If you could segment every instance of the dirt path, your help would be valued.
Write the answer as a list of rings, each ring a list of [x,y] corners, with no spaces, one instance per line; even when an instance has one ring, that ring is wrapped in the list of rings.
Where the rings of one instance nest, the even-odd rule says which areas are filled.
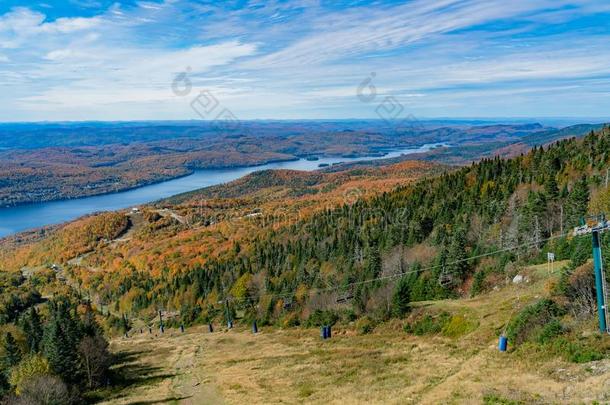
[[[163,217],[170,217],[174,219],[183,225],[189,226],[187,219],[181,216],[174,211],[167,208],[162,208],[164,209],[159,209],[154,212],[156,212]]]
[[[535,368],[509,353],[499,353],[492,342],[478,349],[464,347],[454,340],[437,337],[419,337],[409,336],[395,329],[395,325],[390,324],[370,335],[357,335],[347,330],[338,330],[331,341],[320,341],[317,330],[292,329],[288,330],[266,329],[256,336],[245,330],[220,331],[209,335],[201,326],[183,333],[171,331],[162,336],[152,337],[147,333],[128,339],[119,339],[112,343],[112,350],[129,360],[120,366],[133,371],[134,383],[104,403],[130,405],[149,403],[211,404],[222,403],[331,403],[394,404],[482,403],[484,398],[494,396],[533,403],[574,403],[610,400],[610,360],[584,365],[572,365],[557,361]]]
[[[121,235],[117,238],[111,241],[111,244],[115,245],[121,243],[129,241],[132,237],[134,233],[141,229],[145,222],[144,218],[141,212],[131,212],[127,214],[129,218],[130,224],[127,230]]]
[[[111,345],[112,351],[123,359],[118,366],[129,379],[129,384],[117,395],[101,404],[149,404],[176,403],[189,404],[222,403],[221,397],[216,393],[212,387],[206,384],[201,362],[204,350],[204,341],[200,339],[201,330],[194,330],[181,333],[177,330],[170,330],[163,334],[156,332],[149,334],[147,330],[143,334],[137,333],[127,340],[123,338],[114,340]]]

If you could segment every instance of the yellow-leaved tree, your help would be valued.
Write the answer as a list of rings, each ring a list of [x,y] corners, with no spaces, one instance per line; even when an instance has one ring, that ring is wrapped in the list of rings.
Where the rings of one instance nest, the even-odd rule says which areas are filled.
[[[231,294],[237,299],[245,299],[248,295],[251,279],[252,281],[252,274],[248,273],[245,273],[236,281],[231,289]]]
[[[591,197],[590,206],[589,212],[593,214],[604,213],[610,216],[610,187],[602,187],[594,192]]]
[[[10,375],[9,382],[15,389],[16,394],[19,395],[27,382],[34,377],[49,374],[51,373],[48,360],[44,357],[38,354],[34,354],[25,357],[18,365],[14,367]]]

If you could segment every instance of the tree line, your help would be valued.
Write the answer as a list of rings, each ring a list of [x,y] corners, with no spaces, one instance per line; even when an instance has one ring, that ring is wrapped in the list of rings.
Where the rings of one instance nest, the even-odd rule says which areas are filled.
[[[96,315],[90,304],[79,305],[67,297],[59,296],[44,304],[30,307],[21,313],[12,331],[7,331],[2,337],[1,345],[2,359],[0,363],[0,390],[4,397],[5,402],[10,404],[31,403],[59,404],[82,403],[84,392],[109,384],[109,368],[112,362],[112,358],[108,350],[108,343],[101,328],[96,319]]]
[[[505,273],[510,262],[541,259],[545,251],[551,248],[558,250],[561,258],[569,258],[577,248],[577,243],[570,239],[546,243],[536,242],[570,230],[592,206],[604,210],[604,176],[609,164],[610,130],[605,128],[579,139],[566,139],[544,147],[535,147],[528,153],[512,159],[491,158],[366,199],[320,212],[309,218],[279,229],[272,229],[245,246],[238,243],[217,257],[207,258],[205,264],[188,268],[176,276],[165,270],[157,277],[135,269],[111,275],[111,281],[116,288],[108,289],[106,300],[117,303],[129,295],[131,312],[152,314],[158,307],[181,311],[181,322],[189,323],[223,319],[237,312],[264,322],[302,323],[317,310],[339,307],[355,317],[380,311],[384,317],[401,312],[405,301],[446,298],[462,294],[465,282],[473,277],[472,294],[484,287],[486,278]],[[414,262],[402,257],[396,264],[388,266],[390,256],[398,249],[409,249],[423,244],[432,247],[433,256]],[[389,288],[387,282],[366,282],[381,276],[427,267],[431,270],[413,272]],[[466,260],[478,254],[520,245],[530,246],[494,256],[492,261]],[[342,296],[348,304],[336,305]],[[333,291],[321,295],[317,291]]]

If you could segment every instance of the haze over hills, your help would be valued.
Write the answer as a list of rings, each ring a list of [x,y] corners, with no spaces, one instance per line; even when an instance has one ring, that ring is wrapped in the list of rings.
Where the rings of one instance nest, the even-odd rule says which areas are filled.
[[[534,123],[472,125],[468,122],[446,126],[446,122],[407,122],[403,127],[381,120],[340,121],[277,121],[245,122],[234,128],[219,131],[217,124],[204,122],[156,123],[107,123],[25,124],[0,126],[0,167],[0,206],[82,197],[119,191],[187,175],[195,170],[259,165],[276,161],[287,161],[307,157],[351,157],[377,155],[393,150],[431,144],[443,144],[450,147],[428,153],[419,157],[441,163],[462,164],[498,153],[506,155],[523,152],[535,144],[542,144],[566,137],[582,135],[602,125],[579,125],[558,129]]]
[[[312,134],[328,132],[333,133],[344,131],[377,132],[396,135],[414,133],[446,127],[466,130],[470,127],[480,127],[482,133],[487,129],[488,134],[492,134],[494,127],[513,127],[528,131],[547,129],[552,130],[586,124],[593,124],[609,122],[603,119],[570,119],[566,118],[546,119],[525,118],[519,119],[419,119],[413,117],[405,120],[359,119],[325,120],[253,120],[239,121],[236,127],[220,128],[219,122],[198,120],[182,121],[154,121],[112,122],[108,121],[90,122],[70,122],[0,123],[0,149],[34,149],[47,147],[94,146],[143,142],[165,141],[177,138],[199,138],[235,135],[262,136],[276,136]]]

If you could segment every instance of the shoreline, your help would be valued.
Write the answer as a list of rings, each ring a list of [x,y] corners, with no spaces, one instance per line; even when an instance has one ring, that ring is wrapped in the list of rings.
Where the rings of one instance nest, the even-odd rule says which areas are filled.
[[[212,170],[226,170],[248,168],[263,166],[268,164],[297,161],[301,158],[294,158],[292,159],[273,159],[259,164],[253,165],[216,166],[202,168],[184,167],[187,171],[183,174],[149,181],[145,181],[136,185],[124,187],[110,191],[106,191],[98,193],[87,194],[71,197],[54,198],[31,201],[18,202],[13,204],[5,205],[0,205],[0,210],[7,209],[16,208],[45,203],[64,202],[76,200],[115,194],[135,190],[139,188],[160,184],[165,182],[184,178],[190,176],[199,171]]]
[[[225,167],[217,169],[197,169],[189,168],[189,173],[176,177],[122,190],[80,197],[26,203],[0,208],[0,222],[5,222],[5,227],[0,226],[0,240],[33,230],[63,224],[97,212],[118,211],[132,207],[150,204],[181,194],[224,184],[260,170],[289,169],[299,171],[324,171],[318,165],[319,161],[308,161],[305,157],[295,157],[291,159],[275,159],[266,163],[234,167]],[[373,154],[362,154],[359,158],[319,157],[328,161],[337,160],[333,167],[338,167],[357,162],[378,161],[403,157],[407,159],[408,155],[432,149],[439,144],[425,144],[417,146],[412,146],[382,151],[373,152]],[[192,177],[192,180],[180,180]],[[308,164],[298,164],[304,161]],[[207,173],[215,170],[217,173]]]
[[[371,151],[370,153],[343,155],[311,154],[295,155],[294,158],[280,159],[272,159],[253,165],[239,165],[241,164],[222,166],[196,167],[183,166],[186,171],[184,174],[142,182],[131,186],[127,186],[112,190],[95,193],[79,195],[68,197],[53,198],[19,202],[11,204],[0,205],[0,210],[24,207],[38,204],[69,201],[77,200],[115,194],[135,190],[139,188],[160,184],[165,182],[184,178],[192,175],[199,171],[212,170],[224,170],[254,168],[276,163],[293,162],[303,160],[314,161],[309,159],[313,156],[317,157],[316,161],[326,158],[331,159],[361,159],[382,160],[389,154],[407,149],[415,149],[422,148],[430,144],[425,144],[421,145],[417,145],[394,148],[385,148]],[[333,164],[336,166],[340,164],[351,163],[349,162]],[[324,169],[328,167],[320,167],[317,169]],[[414,155],[419,152],[413,152]]]

